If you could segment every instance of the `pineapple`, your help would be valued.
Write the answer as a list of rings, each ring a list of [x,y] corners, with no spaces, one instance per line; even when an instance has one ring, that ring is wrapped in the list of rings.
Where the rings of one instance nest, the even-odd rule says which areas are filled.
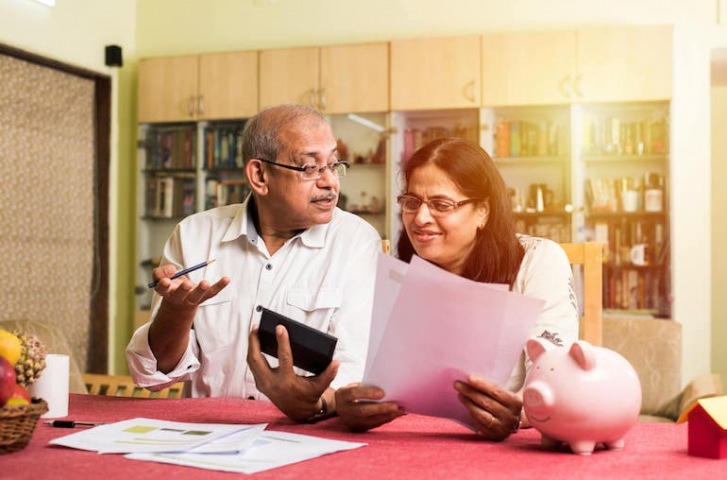
[[[15,365],[15,370],[17,378],[17,383],[26,387],[33,384],[37,378],[39,378],[45,366],[46,346],[34,335],[27,335],[18,331],[13,332],[21,340],[21,350],[20,357]]]

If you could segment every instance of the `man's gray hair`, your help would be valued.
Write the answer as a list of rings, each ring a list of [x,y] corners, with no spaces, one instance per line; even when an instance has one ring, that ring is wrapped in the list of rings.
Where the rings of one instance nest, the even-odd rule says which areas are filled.
[[[281,144],[280,139],[281,133],[292,126],[313,120],[315,123],[328,121],[317,109],[307,106],[295,104],[284,104],[265,109],[254,116],[247,121],[242,132],[242,156],[245,164],[252,158],[261,158],[272,161],[277,160],[280,151],[287,146]]]

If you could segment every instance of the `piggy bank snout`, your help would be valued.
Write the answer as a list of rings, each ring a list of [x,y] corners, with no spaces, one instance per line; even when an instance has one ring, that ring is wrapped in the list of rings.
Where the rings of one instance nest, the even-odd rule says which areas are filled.
[[[525,408],[534,411],[542,411],[551,408],[554,403],[554,397],[552,389],[545,383],[540,381],[534,381],[523,390],[523,404]]]

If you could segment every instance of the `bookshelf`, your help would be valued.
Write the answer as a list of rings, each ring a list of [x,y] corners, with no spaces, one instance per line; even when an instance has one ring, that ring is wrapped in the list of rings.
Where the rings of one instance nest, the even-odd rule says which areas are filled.
[[[338,139],[338,150],[340,159],[349,162],[351,166],[346,177],[341,179],[341,187],[339,199],[339,207],[360,216],[374,226],[383,238],[391,238],[391,233],[387,228],[391,202],[386,190],[387,182],[387,145],[388,131],[386,113],[350,113],[327,116]]]
[[[671,317],[669,172],[670,104],[665,102],[635,102],[611,104],[590,104],[579,107],[580,125],[579,165],[583,179],[582,203],[584,210],[583,235],[586,239],[608,244],[604,259],[604,309],[644,312],[659,317]]]
[[[140,140],[138,285],[145,285],[152,266],[175,223],[188,213],[242,200],[248,191],[240,166],[237,138],[246,117],[268,104],[292,101],[316,105],[329,117],[343,157],[353,165],[341,185],[341,207],[364,218],[395,245],[400,231],[399,210],[394,200],[401,190],[401,162],[426,141],[445,135],[460,136],[479,143],[493,157],[509,188],[518,231],[563,242],[599,241],[607,245],[604,268],[604,307],[609,310],[671,316],[670,194],[670,101],[672,86],[671,28],[637,26],[530,33],[512,32],[445,38],[405,39],[384,43],[271,50],[152,59],[140,63],[139,84]],[[197,84],[168,86],[168,77],[198,79]],[[238,102],[228,89],[248,92]],[[644,260],[632,261],[632,251],[644,252]],[[223,110],[228,97],[236,101],[233,110]],[[195,156],[191,165],[186,150]],[[290,70],[301,74],[289,79]]]
[[[491,107],[468,109],[392,112],[389,119],[395,133],[391,139],[389,197],[393,199],[401,192],[401,162],[427,141],[443,136],[460,136],[476,141],[492,156],[510,191],[518,232],[549,238],[557,242],[596,241],[606,244],[604,271],[604,309],[625,314],[636,312],[657,317],[671,317],[669,190],[669,101],[635,102]],[[400,231],[399,211],[394,203],[388,229],[395,234]]]
[[[214,207],[243,201],[249,191],[241,166],[242,162],[239,140],[239,134],[244,126],[245,120],[229,121],[146,124],[140,125],[138,133],[139,180],[138,207],[139,217],[136,283],[137,309],[144,310],[150,307],[151,294],[146,287],[152,271],[158,264],[166,241],[177,223],[188,215]]]
[[[546,237],[558,242],[571,242],[573,202],[572,191],[571,128],[571,112],[568,105],[541,106],[491,107],[480,109],[480,144],[492,157],[508,186],[517,223],[517,232]]]

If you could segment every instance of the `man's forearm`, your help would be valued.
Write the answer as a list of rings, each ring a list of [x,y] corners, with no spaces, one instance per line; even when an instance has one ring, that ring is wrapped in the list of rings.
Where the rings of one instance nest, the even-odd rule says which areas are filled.
[[[180,309],[173,308],[163,301],[149,329],[149,346],[157,361],[159,371],[167,373],[174,369],[186,350],[189,342],[189,336],[197,306]]]

